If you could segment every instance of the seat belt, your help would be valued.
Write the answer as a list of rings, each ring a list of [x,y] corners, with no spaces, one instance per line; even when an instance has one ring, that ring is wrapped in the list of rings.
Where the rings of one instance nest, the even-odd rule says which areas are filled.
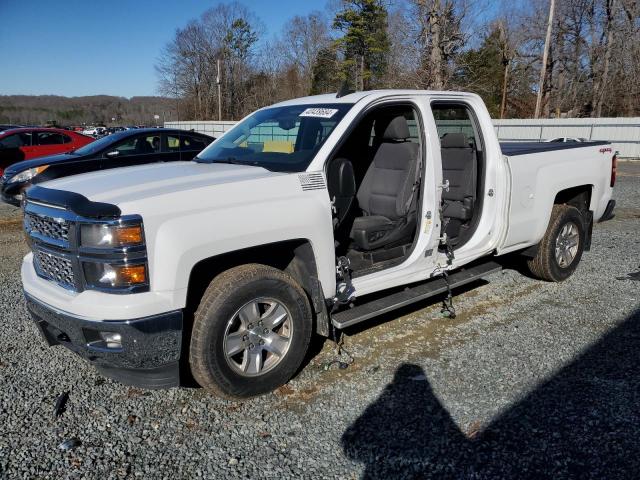
[[[410,212],[410,208],[415,196],[415,193],[418,189],[420,185],[421,175],[422,155],[422,151],[419,151],[416,168],[414,176],[414,181],[411,192],[407,201],[405,205],[406,217]]]

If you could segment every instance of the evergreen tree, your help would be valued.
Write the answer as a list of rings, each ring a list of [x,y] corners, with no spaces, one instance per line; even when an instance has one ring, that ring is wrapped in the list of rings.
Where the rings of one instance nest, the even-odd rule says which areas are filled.
[[[355,87],[364,90],[376,87],[380,85],[387,69],[387,56],[390,46],[387,30],[387,10],[380,0],[346,0],[343,8],[335,17],[333,27],[342,32],[343,36],[336,41],[337,47],[341,50],[343,57],[341,68],[342,77]]]
[[[504,75],[504,54],[502,35],[498,27],[494,26],[477,49],[472,49],[460,55],[458,63],[460,67],[456,73],[456,83],[465,89],[481,95],[493,117],[499,117],[502,94],[502,87]]]
[[[318,54],[312,70],[312,81],[310,93],[311,95],[334,92],[340,88],[341,81],[339,64],[336,51],[334,47],[328,47],[320,50]]]

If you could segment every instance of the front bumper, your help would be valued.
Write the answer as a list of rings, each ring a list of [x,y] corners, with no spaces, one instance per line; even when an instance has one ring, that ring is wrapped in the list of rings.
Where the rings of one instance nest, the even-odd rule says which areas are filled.
[[[63,345],[91,363],[104,375],[122,383],[147,388],[166,388],[180,385],[179,366],[182,338],[182,311],[178,310],[157,315],[128,320],[91,320],[74,316],[56,309],[37,300],[25,292],[25,296],[28,309],[48,345]],[[121,345],[115,348],[103,341],[100,332],[120,333]]]
[[[20,203],[22,198],[21,187],[14,184],[8,185],[3,182],[0,185],[0,197],[2,201],[8,204],[20,207]]]

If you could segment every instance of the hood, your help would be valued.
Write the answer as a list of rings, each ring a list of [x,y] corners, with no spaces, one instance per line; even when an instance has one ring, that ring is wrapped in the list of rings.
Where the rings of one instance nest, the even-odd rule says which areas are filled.
[[[159,163],[130,167],[112,169],[65,177],[40,184],[42,187],[69,191],[78,193],[93,201],[119,205],[126,202],[138,201],[172,193],[197,189],[202,187],[232,183],[287,174],[272,172],[261,167],[215,163],[177,162]]]
[[[59,163],[81,159],[81,156],[64,153],[62,154],[50,155],[27,160],[24,160],[11,165],[5,169],[7,177],[10,175],[12,176],[25,170],[32,168]]]

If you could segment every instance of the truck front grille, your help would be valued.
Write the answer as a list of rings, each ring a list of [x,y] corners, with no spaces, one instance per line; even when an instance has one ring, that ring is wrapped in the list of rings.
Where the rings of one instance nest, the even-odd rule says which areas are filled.
[[[37,274],[44,278],[55,282],[66,288],[74,288],[75,286],[73,265],[71,261],[61,256],[35,249],[33,250],[34,258],[34,264]]]
[[[75,215],[65,209],[56,206],[26,201],[23,224],[33,255],[33,263],[36,274],[40,277],[55,283],[68,290],[78,290],[77,272],[78,267],[74,247],[75,230],[76,226]]]
[[[46,238],[66,242],[69,240],[69,222],[62,218],[46,217],[30,213],[25,213],[24,219],[25,227],[29,233],[36,233]]]

